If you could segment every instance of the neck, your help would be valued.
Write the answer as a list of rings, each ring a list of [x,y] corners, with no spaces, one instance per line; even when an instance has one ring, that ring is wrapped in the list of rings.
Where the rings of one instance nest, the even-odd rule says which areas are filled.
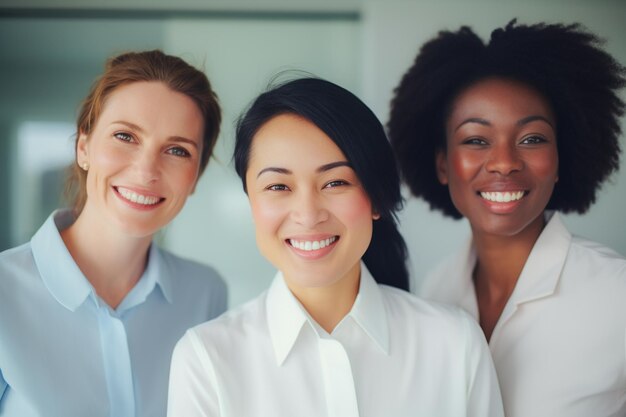
[[[532,249],[544,226],[544,216],[540,216],[521,232],[511,236],[497,236],[478,233],[474,230],[474,242],[477,254],[477,262],[474,272],[474,282],[479,312],[479,323],[485,334],[486,338],[490,340],[493,331],[513,291]]]
[[[68,228],[61,232],[61,236],[73,259],[97,293],[111,308],[115,309],[135,285],[143,273],[147,260],[148,249],[151,242],[151,236],[140,238],[136,238],[118,233],[106,223],[85,208],[73,224]]]
[[[360,280],[360,263],[358,263],[345,276],[336,282],[330,285],[321,287],[297,287],[287,284],[290,290],[303,306],[309,314],[324,330],[330,334],[341,320],[349,313],[356,299],[358,292]]]
[[[512,236],[502,236],[474,233],[474,240],[477,256],[477,263],[474,275],[476,286],[480,286],[495,298],[506,296],[507,299],[515,286],[523,268],[534,245],[545,225],[543,215],[541,215],[522,231]]]

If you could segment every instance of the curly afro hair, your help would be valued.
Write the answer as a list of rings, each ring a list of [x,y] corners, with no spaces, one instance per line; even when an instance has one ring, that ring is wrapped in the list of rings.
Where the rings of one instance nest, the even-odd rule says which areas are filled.
[[[601,185],[619,166],[620,147],[618,139],[621,132],[618,118],[624,113],[624,104],[616,92],[626,84],[626,69],[601,48],[601,40],[578,25],[549,24],[519,25],[514,19],[506,27],[493,30],[489,43],[485,44],[469,27],[461,27],[457,32],[443,31],[423,45],[413,64],[394,91],[388,128],[389,136],[405,181],[414,195],[427,201],[432,209],[439,209],[446,215],[457,219],[463,217],[452,203],[447,186],[440,184],[436,175],[435,154],[446,147],[445,123],[453,100],[461,91],[479,80],[490,77],[500,77],[519,81],[536,89],[548,100],[556,117],[559,166],[559,179],[546,209],[583,213],[595,202],[597,192]]]

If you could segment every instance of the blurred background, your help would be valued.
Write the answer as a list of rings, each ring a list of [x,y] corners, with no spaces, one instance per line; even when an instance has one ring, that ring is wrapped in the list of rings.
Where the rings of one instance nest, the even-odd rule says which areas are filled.
[[[212,265],[224,276],[230,287],[230,306],[235,306],[259,294],[272,280],[275,269],[258,254],[247,200],[230,160],[233,144],[233,123],[244,107],[264,89],[275,74],[285,70],[303,70],[337,83],[359,95],[375,112],[383,123],[387,121],[392,91],[413,60],[421,44],[442,29],[454,29],[467,24],[485,38],[494,29],[517,17],[520,23],[549,22],[580,22],[606,40],[606,49],[626,65],[626,2],[621,0],[577,1],[417,0],[413,1],[301,0],[177,0],[92,0],[88,2],[77,0],[0,0],[0,191],[0,251],[26,242],[53,210],[60,205],[66,166],[73,160],[74,124],[78,107],[108,56],[125,51],[159,48],[205,70],[219,96],[225,117],[216,153],[181,214],[159,235],[160,244],[178,254]],[[401,229],[409,246],[414,284],[444,256],[457,248],[470,235],[467,222],[447,220],[407,194],[406,208],[401,215]],[[574,233],[591,238],[626,255],[626,166],[603,187],[596,204],[585,216],[566,215],[566,222]],[[626,148],[626,139],[622,136],[622,149]]]

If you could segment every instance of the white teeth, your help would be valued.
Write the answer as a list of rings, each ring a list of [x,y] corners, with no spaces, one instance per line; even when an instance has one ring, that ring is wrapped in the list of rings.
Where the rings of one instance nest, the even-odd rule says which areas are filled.
[[[507,202],[520,200],[524,195],[524,191],[518,191],[514,192],[480,192],[481,197],[489,201],[498,202]]]
[[[153,205],[159,202],[160,198],[152,196],[147,196],[139,194],[127,189],[120,187],[116,188],[120,194],[125,198],[130,201],[134,203],[145,205]]]
[[[308,251],[318,250],[327,246],[333,243],[338,237],[334,236],[323,240],[315,241],[300,241],[293,239],[289,239],[289,242],[292,246],[301,250]]]

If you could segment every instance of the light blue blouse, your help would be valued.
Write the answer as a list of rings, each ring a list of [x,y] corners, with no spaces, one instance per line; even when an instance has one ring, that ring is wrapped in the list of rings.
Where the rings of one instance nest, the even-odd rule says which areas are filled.
[[[69,226],[74,219],[69,211],[54,212],[27,244],[0,253],[0,416],[23,417],[38,416],[87,417],[165,416],[170,359],[173,348],[186,329],[221,314],[226,309],[227,295],[226,286],[217,273],[209,267],[182,259],[151,244],[148,263],[143,275],[116,310],[112,310],[96,293],[73,260],[58,232]]]

